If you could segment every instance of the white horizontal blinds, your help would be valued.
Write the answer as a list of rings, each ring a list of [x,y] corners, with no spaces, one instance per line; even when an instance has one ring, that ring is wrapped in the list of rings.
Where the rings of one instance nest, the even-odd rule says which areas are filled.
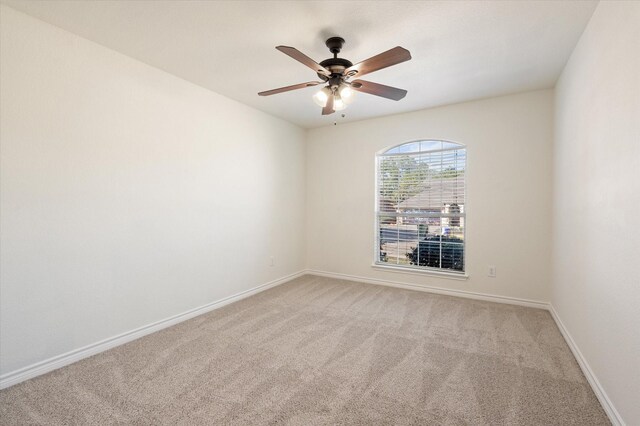
[[[465,195],[466,150],[461,145],[443,141],[417,141],[395,147],[378,156],[378,202],[377,221],[379,234],[377,238],[379,249],[376,261],[380,263],[401,265],[418,268],[433,268],[464,271]]]

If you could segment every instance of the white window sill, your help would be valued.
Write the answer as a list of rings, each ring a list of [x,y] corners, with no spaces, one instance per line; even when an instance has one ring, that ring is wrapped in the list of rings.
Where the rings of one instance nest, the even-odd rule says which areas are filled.
[[[413,275],[426,276],[430,276],[447,279],[460,280],[466,280],[469,278],[468,274],[464,273],[447,272],[443,271],[429,270],[420,270],[408,267],[399,266],[395,265],[385,265],[373,263],[372,268],[388,272],[401,273]]]

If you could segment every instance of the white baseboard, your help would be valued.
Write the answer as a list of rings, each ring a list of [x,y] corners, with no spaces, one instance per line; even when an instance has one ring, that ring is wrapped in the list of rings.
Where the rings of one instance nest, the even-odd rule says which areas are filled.
[[[503,296],[473,292],[462,290],[448,289],[425,285],[399,282],[374,278],[363,277],[337,273],[309,269],[305,271],[308,274],[332,278],[366,283],[420,291],[465,298],[501,303],[544,309],[548,310],[548,303],[546,302]]]
[[[123,344],[130,342],[139,338],[211,311],[279,285],[304,275],[306,271],[299,272],[277,279],[230,296],[173,316],[80,348],[39,362],[0,376],[0,389],[3,389],[62,367]]]
[[[548,303],[548,309],[577,361],[582,371],[610,420],[614,426],[624,426],[625,423],[606,393],[583,355],[567,329],[561,320],[553,305]]]
[[[625,426],[625,423],[609,398],[573,339],[561,320],[552,304],[545,302],[459,290],[446,289],[437,287],[391,281],[316,270],[303,270],[199,307],[188,311],[89,345],[48,359],[0,376],[0,390],[54,370],[168,327],[261,292],[307,274],[332,278],[420,291],[465,298],[544,309],[549,311],[603,408],[614,426]]]

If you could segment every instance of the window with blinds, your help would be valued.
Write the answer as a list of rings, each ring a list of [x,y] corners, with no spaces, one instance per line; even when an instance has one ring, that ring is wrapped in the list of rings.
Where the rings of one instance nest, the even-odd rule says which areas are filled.
[[[445,141],[424,140],[406,143],[392,148],[377,156],[377,197],[376,220],[377,226],[375,264],[418,270],[425,270],[456,273],[465,273],[465,217],[466,213],[465,194],[466,149],[463,145]]]

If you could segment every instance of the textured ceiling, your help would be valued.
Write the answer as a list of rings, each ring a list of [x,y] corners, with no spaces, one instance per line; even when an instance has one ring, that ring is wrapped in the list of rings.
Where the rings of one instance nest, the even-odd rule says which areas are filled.
[[[294,2],[272,1],[61,1],[1,0],[5,4],[211,90],[306,128],[391,114],[522,91],[553,87],[590,17],[597,3],[590,1],[391,1],[300,1]],[[275,49],[276,45],[294,46],[318,62],[331,56],[324,44],[325,38],[340,35],[347,41],[341,55],[355,63],[398,45],[410,50],[413,60],[367,75],[367,80],[408,89],[408,95],[399,103],[361,93],[342,118],[337,114],[323,117],[311,98],[317,87],[266,97],[258,97],[256,92],[317,79],[313,72]]]

